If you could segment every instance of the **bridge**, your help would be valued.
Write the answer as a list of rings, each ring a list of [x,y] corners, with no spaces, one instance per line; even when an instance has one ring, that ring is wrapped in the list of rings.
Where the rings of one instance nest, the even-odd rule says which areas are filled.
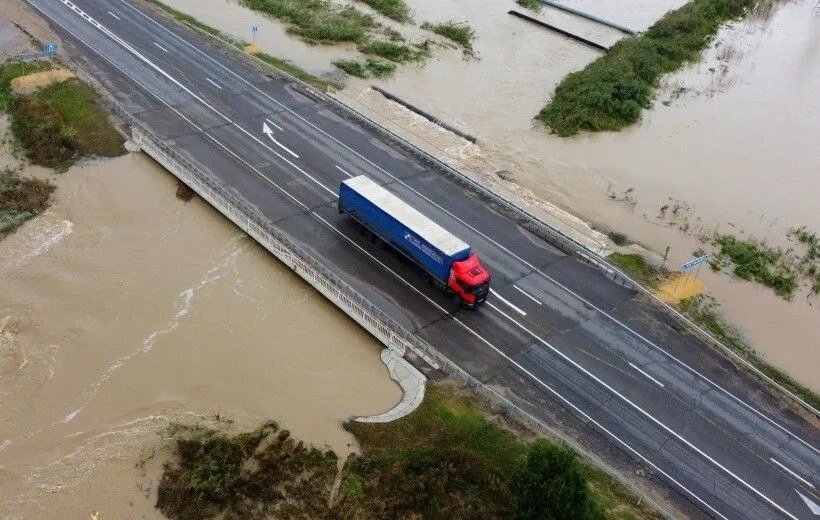
[[[793,409],[706,344],[709,340],[588,250],[318,90],[271,70],[269,75],[248,64],[247,58],[122,0],[27,0],[63,38],[65,50],[130,125],[135,142],[390,348],[420,357],[498,399],[505,407],[546,428],[556,425],[575,431],[578,444],[607,460],[628,460],[668,486],[671,498],[686,498],[688,515],[727,519],[815,519],[820,481],[820,457],[816,410]],[[422,284],[415,270],[398,256],[369,242],[335,206],[340,181],[364,173],[474,246],[493,275],[493,291],[486,304],[475,311],[464,310],[448,296]]]

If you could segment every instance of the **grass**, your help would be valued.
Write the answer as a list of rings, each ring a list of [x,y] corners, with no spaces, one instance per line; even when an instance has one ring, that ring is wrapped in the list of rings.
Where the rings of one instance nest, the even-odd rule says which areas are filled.
[[[465,22],[459,22],[451,20],[438,24],[434,24],[427,22],[421,25],[421,28],[430,31],[454,42],[462,47],[466,56],[473,56],[473,42],[475,38],[475,31]]]
[[[279,58],[263,52],[253,54],[261,60],[285,72],[298,79],[323,90],[327,90],[328,87],[341,88],[341,85],[335,82],[317,77],[297,67],[287,60]],[[181,22],[195,27],[218,38],[226,41],[233,46],[244,50],[249,43],[225,34],[215,28],[200,22],[194,18],[170,7],[156,0],[147,0],[164,10],[175,19]]]
[[[786,388],[816,409],[820,407],[820,395],[796,381],[784,372],[760,359],[755,352],[745,341],[737,330],[725,321],[721,313],[718,305],[712,297],[704,295],[700,295],[681,301],[678,305],[678,310],[706,330],[726,346],[741,356],[766,375]]]
[[[411,21],[411,12],[409,6],[402,0],[360,0],[364,3],[385,16],[399,22],[405,23]]]
[[[4,112],[7,111],[12,99],[11,83],[15,78],[26,75],[51,69],[53,65],[48,61],[37,61],[29,63],[16,62],[8,62],[0,64],[0,111]]]
[[[414,46],[414,47],[390,41],[376,40],[374,41],[369,41],[358,46],[358,50],[364,54],[374,55],[391,61],[395,63],[401,63],[413,61],[420,61],[430,56],[429,46],[423,45]]]
[[[537,0],[516,0],[516,3],[520,6],[533,12],[538,13],[542,10],[543,4]]]
[[[48,207],[50,195],[55,189],[54,185],[46,181],[30,178],[23,178],[16,172],[10,169],[0,170],[0,240],[15,230],[27,220],[37,215]]]
[[[727,266],[732,269],[733,274],[744,280],[752,280],[771,288],[780,296],[786,299],[791,299],[798,287],[797,274],[787,260],[782,250],[770,247],[763,242],[749,238],[742,239],[728,234],[716,234],[712,242],[717,248],[717,253],[711,261],[712,269],[719,270]]]
[[[653,288],[657,287],[664,277],[664,273],[660,270],[650,265],[642,255],[635,253],[628,254],[613,252],[607,258],[608,261],[624,270],[628,275],[643,285]]]
[[[12,132],[22,145],[27,156],[33,163],[63,171],[85,156],[97,156],[114,157],[124,153],[123,138],[109,122],[105,113],[96,105],[97,95],[90,87],[76,80],[67,80],[41,89],[31,94],[14,98],[11,104]]]
[[[289,24],[288,32],[310,43],[363,43],[367,38],[369,33],[377,28],[376,20],[370,15],[362,12],[349,5],[343,7],[328,0],[240,0],[244,6],[270,15]]]
[[[396,64],[386,61],[367,59],[366,61],[348,60],[338,60],[333,62],[333,65],[339,68],[348,74],[361,78],[375,77],[378,78],[389,77],[396,71]]]
[[[653,93],[662,75],[676,70],[686,63],[697,59],[701,51],[707,47],[721,25],[742,16],[758,0],[694,0],[673,11],[669,12],[640,36],[622,39],[605,54],[582,70],[570,74],[557,86],[552,101],[535,117],[560,136],[570,136],[582,131],[615,131],[635,123],[640,119],[642,110],[650,107]]]
[[[647,520],[660,518],[610,477],[585,465],[571,450],[541,439],[527,444],[507,430],[488,420],[474,401],[453,384],[429,384],[422,405],[410,415],[388,424],[346,423],[345,427],[359,439],[363,454],[350,456],[339,474],[341,486],[331,501],[331,485],[337,475],[336,455],[303,445],[270,421],[252,432],[232,435],[201,427],[173,425],[168,429],[176,445],[174,460],[166,465],[159,485],[157,506],[169,518],[179,520],[191,518],[311,518],[320,520],[470,518],[494,519],[561,518],[596,520],[630,518]]]

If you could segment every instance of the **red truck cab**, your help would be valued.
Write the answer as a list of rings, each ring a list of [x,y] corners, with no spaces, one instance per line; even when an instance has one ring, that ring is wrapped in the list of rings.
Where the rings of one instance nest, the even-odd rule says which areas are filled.
[[[453,262],[448,281],[448,288],[459,296],[466,307],[471,309],[485,301],[489,291],[490,274],[480,263],[478,257],[475,253],[471,253],[467,259],[460,261]]]

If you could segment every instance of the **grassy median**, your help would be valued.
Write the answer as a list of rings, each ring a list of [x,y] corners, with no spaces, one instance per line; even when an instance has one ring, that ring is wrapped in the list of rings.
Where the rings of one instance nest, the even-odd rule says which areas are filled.
[[[640,36],[625,38],[613,46],[610,51],[580,71],[570,74],[557,86],[552,101],[535,117],[560,136],[570,136],[582,131],[612,131],[621,129],[638,121],[643,110],[651,106],[653,93],[662,75],[676,70],[684,64],[698,59],[702,50],[708,46],[720,27],[727,22],[739,18],[756,4],[776,1],[774,0],[693,0],[663,17]]]

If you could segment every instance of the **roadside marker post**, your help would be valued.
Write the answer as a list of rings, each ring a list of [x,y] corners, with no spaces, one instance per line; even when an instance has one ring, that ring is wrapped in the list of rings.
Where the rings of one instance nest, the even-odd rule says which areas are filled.
[[[687,273],[685,277],[687,280],[685,287],[688,283],[689,276],[693,267],[697,266],[694,280],[698,280],[697,279],[701,265],[707,261],[710,255],[706,254],[688,261],[682,265],[682,270]],[[675,286],[675,291],[680,281],[680,277]]]
[[[253,25],[251,28],[252,36],[252,44],[255,45],[255,36],[258,31],[258,27],[257,25]]]

